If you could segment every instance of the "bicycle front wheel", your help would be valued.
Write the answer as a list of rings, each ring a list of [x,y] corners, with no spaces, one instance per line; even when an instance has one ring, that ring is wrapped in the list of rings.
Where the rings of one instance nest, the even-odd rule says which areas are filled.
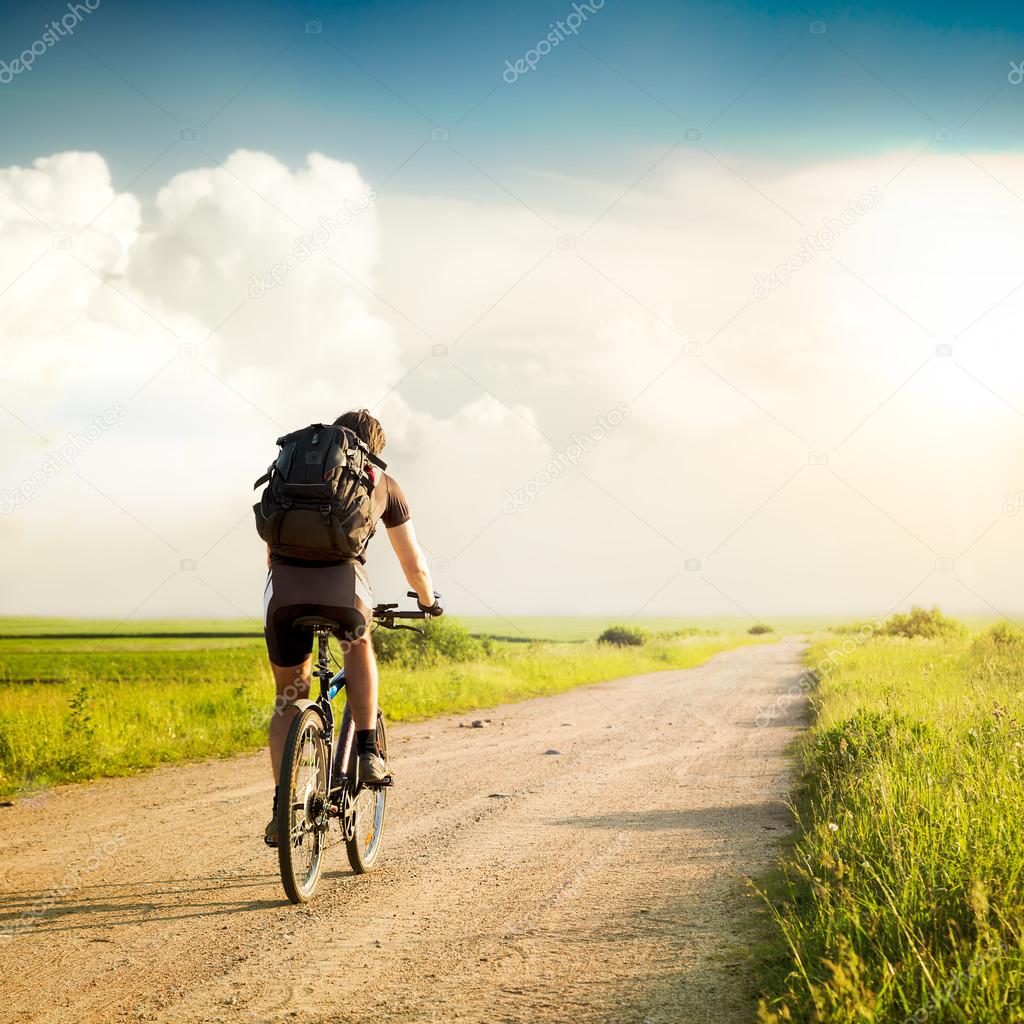
[[[314,895],[321,875],[328,823],[328,795],[327,791],[328,759],[323,720],[316,708],[307,707],[293,721],[285,746],[279,783],[278,814],[278,848],[281,877],[286,894],[293,903],[305,903]]]
[[[380,854],[384,825],[387,794],[387,787],[374,788],[361,786],[353,801],[354,826],[351,838],[346,837],[346,845],[349,862],[354,872],[365,873],[373,869]],[[382,714],[378,709],[377,722],[377,741],[381,756],[387,761],[387,744],[385,722]]]

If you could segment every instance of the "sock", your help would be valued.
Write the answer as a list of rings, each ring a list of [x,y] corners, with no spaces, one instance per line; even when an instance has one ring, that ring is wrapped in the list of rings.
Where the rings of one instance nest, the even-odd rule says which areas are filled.
[[[362,754],[369,753],[378,754],[377,739],[376,729],[370,729],[366,730],[357,730],[356,734],[357,746],[357,753]]]

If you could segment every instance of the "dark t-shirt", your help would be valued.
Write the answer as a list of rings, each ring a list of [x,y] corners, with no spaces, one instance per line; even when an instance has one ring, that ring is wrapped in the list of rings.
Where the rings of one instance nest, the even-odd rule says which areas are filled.
[[[370,515],[375,528],[379,521],[388,529],[402,525],[410,520],[410,513],[405,495],[398,483],[389,475],[379,470],[373,470],[377,476],[377,481],[370,495]],[[344,560],[325,562],[284,557],[271,553],[271,564],[290,565],[304,567],[317,567],[344,564]],[[365,554],[359,558],[359,562],[365,562]]]
[[[381,479],[375,486],[371,494],[371,515],[376,525],[377,521],[383,522],[384,526],[389,529],[402,525],[410,519],[409,509],[405,495],[398,483],[386,473],[380,473]]]

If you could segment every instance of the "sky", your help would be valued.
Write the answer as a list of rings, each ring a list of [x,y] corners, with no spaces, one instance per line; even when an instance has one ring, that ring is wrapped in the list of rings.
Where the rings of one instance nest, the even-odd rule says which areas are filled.
[[[1024,11],[1009,5],[820,5],[633,2],[161,4],[110,0],[64,5],[39,1],[0,9],[0,539],[6,555],[0,615],[259,616],[266,561],[252,522],[253,487],[284,431],[366,405],[384,422],[391,470],[405,490],[439,587],[455,612],[494,615],[857,616],[934,602],[961,615],[1021,616],[1015,569],[1022,551],[1024,378],[1018,337],[1024,293]],[[375,539],[368,564],[379,600],[405,593],[385,541]]]

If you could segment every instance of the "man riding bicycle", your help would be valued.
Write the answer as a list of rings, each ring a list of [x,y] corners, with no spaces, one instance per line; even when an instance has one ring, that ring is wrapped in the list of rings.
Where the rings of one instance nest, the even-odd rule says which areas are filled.
[[[360,780],[368,786],[390,785],[392,774],[377,746],[378,672],[370,632],[373,601],[364,566],[364,549],[378,522],[382,522],[409,586],[416,592],[419,608],[434,617],[444,614],[441,596],[434,591],[426,559],[416,538],[404,493],[378,458],[387,438],[378,420],[365,409],[344,413],[329,427],[318,424],[278,439],[283,452],[259,483],[270,481],[256,512],[257,526],[268,545],[268,575],[264,596],[265,636],[277,694],[269,731],[270,758],[275,781],[274,814],[264,831],[267,845],[277,846],[277,787],[286,736],[297,711],[293,702],[309,696],[313,633],[293,627],[296,619],[316,615],[340,624],[336,634],[343,648],[348,701],[356,731]]]

